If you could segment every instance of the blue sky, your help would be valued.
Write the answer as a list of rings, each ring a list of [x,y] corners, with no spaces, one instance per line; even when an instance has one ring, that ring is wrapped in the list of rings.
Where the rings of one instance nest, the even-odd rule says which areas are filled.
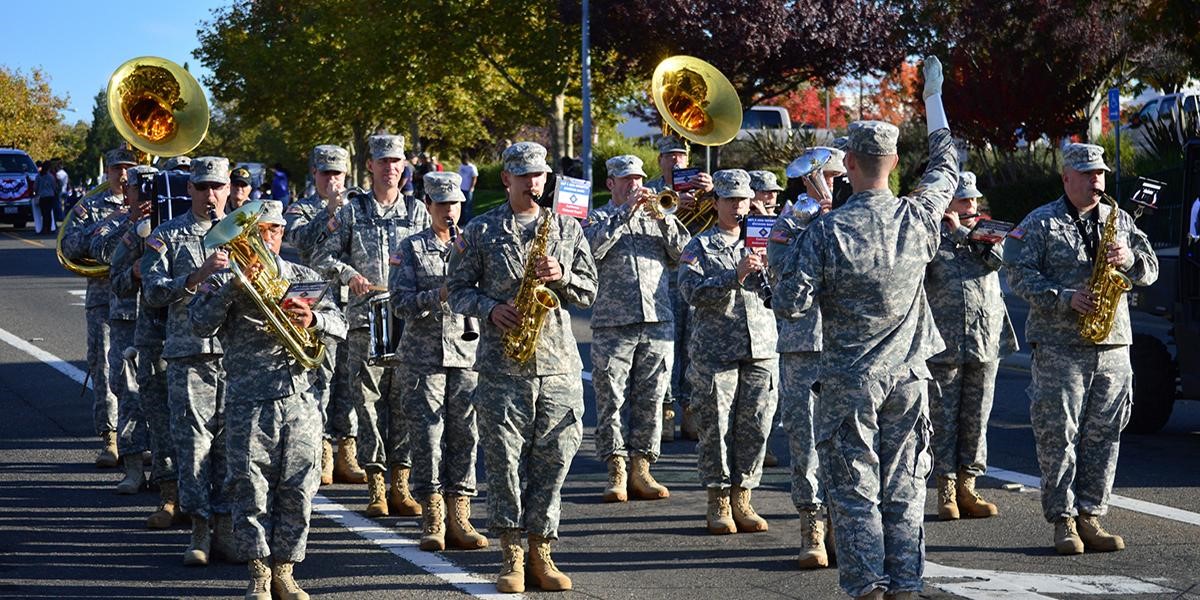
[[[162,56],[181,64],[187,62],[191,72],[203,84],[202,76],[211,74],[190,55],[198,45],[197,34],[201,21],[210,19],[211,9],[230,4],[230,0],[198,0],[155,2],[120,0],[60,0],[52,3],[32,5],[46,10],[45,14],[37,14],[22,2],[10,5],[11,10],[23,6],[22,26],[8,27],[0,39],[0,65],[28,74],[32,68],[40,68],[49,79],[54,94],[61,97],[69,96],[69,105],[62,115],[69,124],[81,119],[90,123],[95,94],[106,86],[108,78],[120,64],[131,58],[146,55]]]

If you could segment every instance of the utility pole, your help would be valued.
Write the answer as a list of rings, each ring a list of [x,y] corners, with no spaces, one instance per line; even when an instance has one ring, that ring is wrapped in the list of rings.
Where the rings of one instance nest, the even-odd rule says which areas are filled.
[[[589,31],[589,0],[582,0],[582,46],[581,53],[582,75],[582,163],[584,179],[592,181],[592,128],[591,109]]]

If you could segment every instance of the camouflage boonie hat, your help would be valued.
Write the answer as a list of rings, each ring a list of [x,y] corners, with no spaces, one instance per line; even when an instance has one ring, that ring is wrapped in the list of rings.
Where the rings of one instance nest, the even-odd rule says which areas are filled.
[[[754,170],[748,172],[750,179],[749,185],[752,190],[756,192],[763,191],[782,191],[785,189],[778,184],[777,178],[776,174],[770,171],[760,170]]]
[[[339,146],[327,144],[314,147],[311,158],[311,163],[316,172],[334,171],[342,173],[349,173],[349,154],[347,150]]]
[[[666,135],[659,138],[656,143],[659,154],[676,153],[688,153],[689,151],[687,144],[679,138],[673,135]]]
[[[404,147],[405,139],[402,135],[385,135],[374,135],[369,138],[369,147],[372,160],[377,160],[385,158],[394,158],[405,159]]]
[[[752,198],[754,193],[750,186],[750,175],[743,169],[727,169],[718,171],[712,175],[715,194],[720,198]]]
[[[849,139],[847,150],[861,154],[875,156],[896,155],[899,130],[896,126],[889,123],[878,121],[859,121],[851,124],[848,135]]]
[[[983,196],[976,186],[976,176],[973,172],[967,171],[962,171],[960,175],[959,185],[954,195],[954,199],[971,199],[983,197]]]
[[[1071,143],[1063,151],[1063,160],[1064,166],[1069,167],[1076,171],[1083,172],[1088,172],[1097,170],[1110,171],[1103,158],[1104,150],[1101,146],[1082,143]]]
[[[226,184],[230,183],[229,170],[229,160],[223,157],[200,157],[193,160],[190,179],[191,183],[219,183]]]
[[[462,178],[457,173],[432,171],[424,175],[423,180],[425,193],[433,203],[444,203],[465,202],[465,196],[461,190]]]
[[[169,159],[164,164],[163,169],[168,171],[180,169],[189,171],[191,163],[191,158],[187,156],[177,156]]]
[[[606,162],[607,176],[617,178],[632,175],[638,175],[642,177],[647,177],[643,169],[643,161],[638,157],[634,155],[619,155],[608,159]]]
[[[546,163],[546,149],[538,143],[532,142],[518,142],[505,149],[502,155],[503,170],[513,175],[524,175],[530,173],[542,173],[552,171]]]
[[[133,166],[138,164],[134,153],[130,150],[123,148],[116,148],[105,153],[105,163],[106,167],[121,165]]]
[[[283,215],[283,206],[282,202],[274,200],[267,200],[262,202],[264,203],[264,209],[259,218],[259,223],[264,223],[280,225],[287,225]]]

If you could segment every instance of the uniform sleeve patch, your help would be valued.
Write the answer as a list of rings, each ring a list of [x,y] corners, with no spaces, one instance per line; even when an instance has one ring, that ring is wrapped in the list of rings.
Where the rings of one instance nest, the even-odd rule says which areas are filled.
[[[128,232],[122,236],[122,241],[125,246],[131,248],[133,245],[133,236],[131,232]]]
[[[792,238],[791,232],[785,229],[777,228],[770,233],[769,241],[774,243],[787,244],[791,242]]]
[[[1024,229],[1020,227],[1016,227],[1008,233],[1008,237],[1010,237],[1019,240],[1023,240],[1026,233]]]
[[[78,216],[82,216],[85,214],[86,210],[84,206],[82,200],[75,205],[73,212]]]
[[[302,208],[299,203],[294,203],[285,211],[289,214],[302,214]]]
[[[336,217],[331,217],[327,223],[327,228],[329,232],[335,232],[339,228],[340,224]]]
[[[151,237],[146,240],[146,245],[150,248],[161,254],[165,251],[165,243],[159,239],[155,237]]]
[[[391,255],[389,259],[389,265],[393,266],[397,266],[402,264],[403,255],[399,252]]]
[[[692,251],[688,250],[683,253],[680,258],[680,263],[691,265],[696,263],[699,257]]]
[[[465,236],[459,234],[455,242],[455,247],[459,253],[465,252],[468,246]]]

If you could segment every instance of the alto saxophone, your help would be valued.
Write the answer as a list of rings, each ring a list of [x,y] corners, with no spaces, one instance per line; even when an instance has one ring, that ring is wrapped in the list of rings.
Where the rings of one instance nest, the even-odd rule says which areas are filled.
[[[1111,205],[1112,209],[1106,221],[1102,237],[1097,247],[1094,265],[1088,288],[1094,300],[1095,308],[1091,313],[1081,315],[1079,319],[1079,331],[1083,338],[1097,344],[1107,339],[1113,327],[1121,297],[1133,287],[1129,278],[1107,262],[1107,248],[1116,241],[1116,226],[1119,210],[1117,202],[1101,190],[1100,194],[1103,202]]]
[[[502,342],[505,355],[518,363],[525,363],[534,355],[540,333],[543,327],[547,314],[561,305],[555,293],[542,285],[536,274],[536,263],[545,254],[553,211],[543,207],[543,213],[535,238],[532,243],[525,263],[523,277],[514,302],[514,307],[520,315],[520,322],[518,326],[505,332]]]

